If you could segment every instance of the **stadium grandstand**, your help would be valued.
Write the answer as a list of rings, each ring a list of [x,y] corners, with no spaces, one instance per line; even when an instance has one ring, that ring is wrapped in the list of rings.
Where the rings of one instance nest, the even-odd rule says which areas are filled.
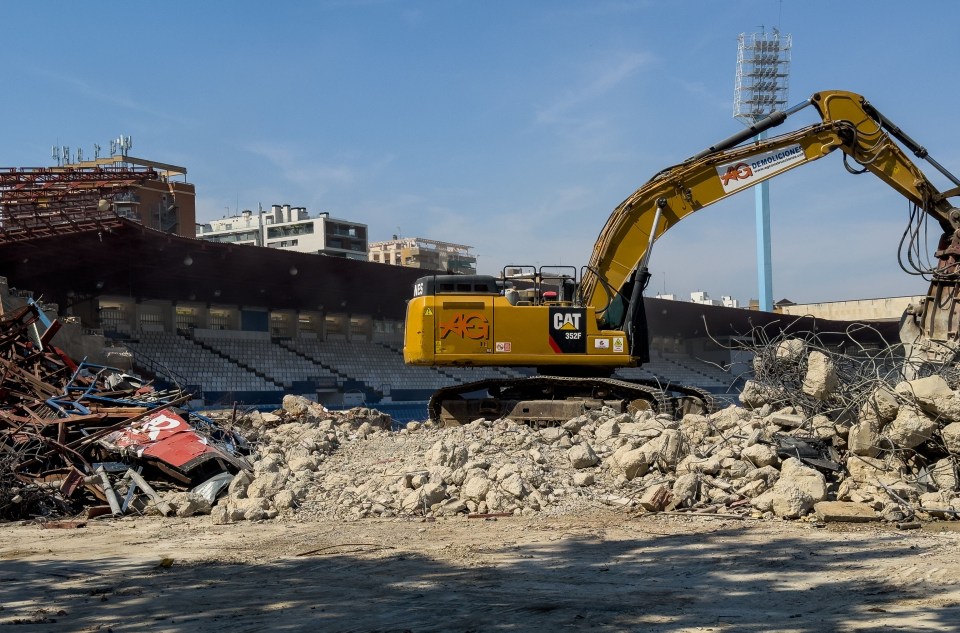
[[[436,388],[492,377],[532,375],[534,369],[410,367],[402,362],[402,343],[404,311],[415,280],[431,271],[247,245],[196,240],[174,222],[150,227],[130,209],[130,201],[145,200],[150,190],[165,192],[156,205],[175,219],[177,194],[188,185],[164,188],[164,173],[147,163],[115,169],[100,164],[71,168],[66,175],[50,169],[0,171],[0,271],[4,276],[0,288],[5,310],[31,298],[66,324],[56,341],[72,357],[134,371],[163,385],[178,386],[193,393],[199,405],[276,405],[288,393],[303,395],[333,407],[366,404],[396,413],[406,403],[422,404]],[[690,384],[734,399],[750,369],[749,359],[738,358],[735,341],[757,327],[780,329],[786,321],[799,329],[843,332],[844,323],[649,298],[646,302],[651,342],[651,362],[642,367],[619,370],[618,376],[652,378],[667,384]],[[896,333],[877,329],[877,334],[893,341]]]

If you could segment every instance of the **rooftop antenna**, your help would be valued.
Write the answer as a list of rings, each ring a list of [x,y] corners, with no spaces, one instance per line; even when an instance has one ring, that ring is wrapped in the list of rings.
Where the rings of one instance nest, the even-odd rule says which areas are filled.
[[[121,134],[117,139],[111,141],[111,156],[115,155],[118,153],[124,158],[128,155],[128,151],[132,148],[132,136],[125,136]]]
[[[788,100],[790,55],[793,38],[788,34],[781,34],[779,28],[774,28],[768,34],[762,25],[760,33],[740,34],[738,38],[738,52],[733,116],[748,126],[776,111],[786,109]],[[754,185],[756,210],[757,260],[760,310],[773,311],[770,220],[769,181]],[[755,137],[758,142],[766,137],[765,131]]]

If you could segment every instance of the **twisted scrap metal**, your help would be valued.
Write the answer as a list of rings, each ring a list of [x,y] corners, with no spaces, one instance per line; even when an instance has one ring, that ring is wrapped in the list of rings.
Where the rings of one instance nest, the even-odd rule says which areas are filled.
[[[815,435],[814,420],[816,416],[826,416],[833,424],[847,426],[868,420],[881,420],[881,415],[875,395],[881,391],[896,400],[899,406],[918,407],[908,391],[895,389],[908,375],[918,378],[940,375],[954,391],[960,384],[960,357],[956,356],[940,361],[908,366],[902,344],[883,346],[860,344],[858,339],[883,340],[877,332],[867,325],[854,324],[842,332],[818,333],[791,333],[778,330],[772,335],[762,328],[756,328],[739,347],[753,355],[753,380],[772,406],[792,406],[804,419],[803,430]],[[898,447],[880,432],[873,449],[888,466],[898,466],[903,480],[911,484],[919,491],[936,490],[937,486],[930,480],[933,463],[949,464],[955,478],[960,457],[949,449],[940,431],[949,421],[936,418],[926,411],[925,415],[933,417],[940,426],[930,439],[915,448]],[[804,391],[810,354],[820,352],[832,363],[837,375],[837,385],[825,399],[819,399]],[[802,341],[803,353],[792,356],[782,353],[797,340]],[[902,507],[906,502],[891,494],[893,500]],[[828,338],[843,343],[831,345],[824,341]],[[911,508],[907,503],[909,513],[923,508]],[[888,486],[880,486],[890,494]]]
[[[903,380],[904,360],[903,348],[900,344],[881,346],[862,342],[866,340],[883,340],[876,328],[863,324],[853,324],[843,331],[831,332],[795,332],[783,331],[778,324],[772,324],[776,331],[770,334],[765,327],[755,327],[748,335],[737,342],[737,349],[746,351],[753,356],[753,380],[771,399],[773,405],[791,406],[806,419],[819,415],[825,415],[835,422],[843,423],[854,422],[861,410],[876,406],[871,397],[880,389],[895,395],[894,387]],[[822,400],[804,389],[810,356],[815,351],[827,358],[836,372],[837,386]],[[952,363],[944,363],[942,367],[926,367],[926,375],[937,373],[951,377],[956,385],[956,369]],[[794,354],[789,350],[798,343],[802,344],[802,352]],[[829,345],[827,339],[838,342]]]

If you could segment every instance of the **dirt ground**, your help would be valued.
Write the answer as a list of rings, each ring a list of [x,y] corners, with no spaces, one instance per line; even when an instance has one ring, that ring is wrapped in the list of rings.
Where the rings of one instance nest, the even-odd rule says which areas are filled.
[[[253,632],[258,631],[544,631],[567,630],[626,631],[775,631],[960,630],[960,532],[931,529],[900,531],[887,524],[816,526],[812,523],[633,514],[600,509],[585,516],[513,517],[496,519],[381,520],[303,523],[277,521],[213,525],[208,518],[95,520],[78,529],[41,529],[37,524],[0,524],[0,625],[17,625],[17,631]]]

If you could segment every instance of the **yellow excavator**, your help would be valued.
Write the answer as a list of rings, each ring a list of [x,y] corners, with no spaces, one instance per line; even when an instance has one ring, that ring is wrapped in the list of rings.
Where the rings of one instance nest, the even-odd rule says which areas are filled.
[[[649,280],[648,264],[654,241],[690,214],[751,186],[840,149],[846,169],[854,173],[871,172],[908,199],[913,212],[901,247],[916,253],[920,238],[916,227],[929,218],[938,221],[942,234],[933,269],[913,271],[930,277],[930,289],[923,304],[911,306],[901,323],[901,336],[908,354],[917,359],[945,359],[956,351],[958,336],[957,296],[960,277],[960,211],[948,201],[960,194],[960,181],[860,95],[844,91],[822,91],[788,110],[771,114],[750,127],[655,175],[613,211],[595,244],[589,263],[579,271],[569,266],[507,266],[500,278],[484,275],[431,275],[417,279],[406,312],[404,360],[411,365],[478,367],[536,367],[537,376],[483,380],[438,390],[427,405],[432,419],[451,425],[482,417],[541,422],[569,419],[599,406],[612,406],[621,410],[652,409],[659,413],[707,411],[713,406],[708,394],[696,388],[610,378],[615,369],[642,365],[650,359],[642,293]],[[772,138],[748,142],[810,105],[818,111],[822,121]],[[928,162],[954,185],[940,193],[903,149]]]

